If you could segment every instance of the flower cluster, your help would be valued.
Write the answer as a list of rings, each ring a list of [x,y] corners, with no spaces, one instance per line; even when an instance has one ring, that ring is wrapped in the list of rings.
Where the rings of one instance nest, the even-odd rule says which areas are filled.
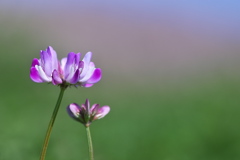
[[[40,59],[33,58],[30,70],[30,76],[31,80],[37,83],[45,83],[43,82],[51,83],[54,85],[59,85],[61,89],[58,99],[51,118],[44,142],[40,159],[43,160],[45,159],[47,148],[53,125],[57,115],[65,89],[70,85],[77,86],[90,87],[101,80],[102,73],[100,68],[96,68],[94,63],[91,61],[92,55],[91,51],[86,54],[81,61],[80,58],[81,53],[76,53],[72,52],[68,53],[67,57],[62,58],[61,61],[58,60],[56,51],[50,46],[44,51],[40,51]],[[110,112],[110,107],[106,106],[100,107],[100,104],[94,104],[90,109],[90,103],[88,99],[86,99],[86,102],[80,106],[75,103],[70,104],[67,108],[68,114],[74,119],[83,124],[86,128],[88,140],[89,148],[89,156],[91,160],[93,160],[93,150],[91,136],[89,127],[92,122],[103,117]]]
[[[86,99],[86,102],[80,106],[78,104],[74,103],[70,104],[67,108],[67,111],[70,116],[74,119],[80,122],[86,126],[87,127],[95,120],[102,118],[109,113],[110,109],[110,107],[108,106],[102,106],[101,108],[99,104],[94,104],[90,109],[90,103],[88,99]]]
[[[47,51],[40,51],[40,59],[33,59],[30,71],[30,77],[33,81],[38,83],[51,82],[55,85],[60,85],[62,84],[80,86],[86,87],[90,87],[92,86],[96,83],[100,81],[101,77],[101,69],[99,68],[95,68],[95,66],[93,62],[91,62],[92,53],[90,52],[86,53],[86,54],[82,60],[80,60],[80,53],[76,53],[70,52],[67,57],[64,58],[60,61],[58,60],[57,55],[54,49],[50,46],[45,50]]]

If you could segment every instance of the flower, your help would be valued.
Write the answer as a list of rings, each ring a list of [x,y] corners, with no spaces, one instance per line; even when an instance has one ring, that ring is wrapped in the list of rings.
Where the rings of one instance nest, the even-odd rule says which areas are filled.
[[[110,107],[108,106],[102,106],[101,108],[99,104],[94,104],[90,109],[90,103],[88,99],[87,98],[84,105],[83,103],[80,107],[78,104],[74,103],[70,104],[67,108],[67,111],[70,116],[71,117],[77,121],[83,124],[87,127],[95,120],[101,119],[102,118],[109,113],[110,109]]]
[[[58,69],[58,61],[56,52],[54,51],[52,47],[49,46],[46,50],[47,51],[40,51],[40,59],[36,59],[36,58],[33,59],[32,64],[30,70],[30,78],[35,82],[40,83],[47,82],[51,82],[52,80],[52,75],[53,71]]]
[[[100,81],[101,77],[101,69],[99,68],[95,68],[95,66],[93,62],[91,62],[92,54],[91,52],[88,52],[84,57],[82,61],[80,61],[80,53],[78,53],[70,52],[67,57],[63,58],[60,63],[57,58],[57,54],[51,46],[50,46],[45,50],[47,51],[40,51],[40,59],[33,59],[32,64],[30,70],[30,77],[33,81],[38,83],[51,82],[55,85],[59,85],[63,84],[68,86],[69,85],[88,87],[92,86],[96,83]]]
[[[80,59],[80,53],[74,54],[76,53],[70,52],[67,57],[63,58],[61,61],[61,65],[62,73],[60,72],[59,74],[67,83],[72,84],[73,84],[85,87],[90,87],[96,83],[100,81],[101,77],[101,69],[99,68],[95,68],[95,64],[92,62],[91,61],[92,53],[90,52],[86,53],[86,54],[81,62]]]

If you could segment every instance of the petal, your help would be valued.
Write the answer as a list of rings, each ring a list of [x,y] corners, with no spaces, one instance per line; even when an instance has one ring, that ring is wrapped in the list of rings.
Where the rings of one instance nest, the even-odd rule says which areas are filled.
[[[89,64],[91,60],[92,56],[92,52],[87,52],[83,59],[83,60],[85,64]]]
[[[70,68],[68,69],[70,69],[68,73],[66,74],[69,74],[64,77],[67,82],[71,82],[70,81],[74,75],[75,73],[75,71],[73,67],[71,65]]]
[[[85,104],[81,104],[81,111],[85,111],[86,109],[86,108]]]
[[[90,67],[95,68],[95,66],[94,62],[90,62],[89,65]]]
[[[67,57],[63,57],[65,58],[62,58],[61,62],[61,66],[62,70],[64,70],[66,65],[67,59]]]
[[[30,72],[30,77],[32,80],[33,81],[37,83],[41,83],[44,82],[40,77],[38,71],[35,67],[31,67]]]
[[[83,69],[84,67],[84,62],[83,61],[79,61],[78,68],[81,69],[79,68]]]
[[[60,77],[58,72],[56,71],[58,70],[54,70],[52,76],[52,83],[55,85],[61,84],[62,83],[62,79]]]
[[[77,83],[79,79],[80,72],[78,69],[72,77],[70,77],[72,78],[67,81],[72,84],[76,84]]]
[[[91,112],[94,116],[96,114],[100,106],[99,104],[96,104],[92,105],[91,110]]]
[[[82,87],[88,88],[93,86],[95,84],[81,84]]]
[[[41,65],[43,69],[47,76],[51,76],[53,70],[52,67],[52,59],[51,54],[45,51],[41,51],[41,61],[42,61]]]
[[[67,108],[67,111],[69,115],[73,118],[77,119],[79,117],[81,108],[80,107],[78,104],[74,103],[70,104]]]
[[[89,116],[91,114],[90,111],[90,103],[88,99],[87,98],[85,102],[86,110]]]
[[[39,60],[35,58],[34,58],[32,62],[31,67],[35,67],[35,65],[40,65]]]
[[[57,54],[55,50],[50,46],[47,48],[47,52],[51,55],[52,66],[52,70],[55,69],[59,68],[58,67],[58,63]]]
[[[62,76],[63,78],[63,73],[64,73],[61,67],[60,62],[58,62],[58,72],[61,78]]]
[[[110,109],[110,107],[108,106],[104,106],[100,108],[99,108],[95,117],[97,118],[95,119],[99,119],[102,118],[109,113]]]
[[[83,76],[81,77],[80,75],[80,79],[79,82],[85,82],[89,80],[93,74],[94,70],[96,69],[92,67],[87,67],[88,66],[84,65],[83,72],[86,67],[88,68],[89,68],[85,75],[84,74],[84,78]]]
[[[46,75],[41,66],[35,66],[35,68],[36,68],[41,79],[45,82],[51,82],[51,78]]]
[[[91,61],[92,54],[93,53],[90,52],[86,53],[86,54],[83,59],[82,61],[84,62],[84,66],[81,76],[82,74],[82,78],[83,77],[87,74],[89,66],[90,61]]]
[[[71,72],[72,70],[71,69],[75,62],[75,58],[74,60],[75,56],[75,54],[76,53],[70,52],[68,55],[66,63],[64,70],[65,75],[65,79],[67,79],[67,78]]]
[[[101,79],[101,74],[102,76],[101,70],[102,69],[98,68],[96,69],[95,69],[91,77],[88,79],[86,83],[90,83],[91,84],[99,82]]]
[[[80,56],[81,54],[80,53],[76,53],[75,56],[75,62],[73,62],[77,65],[78,65],[80,60]]]

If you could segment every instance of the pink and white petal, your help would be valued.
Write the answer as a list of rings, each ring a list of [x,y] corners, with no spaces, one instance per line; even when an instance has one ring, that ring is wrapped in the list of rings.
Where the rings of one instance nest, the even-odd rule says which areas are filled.
[[[58,67],[58,63],[57,54],[55,50],[50,46],[47,48],[47,52],[51,54],[52,64],[52,69],[57,69]]]
[[[51,54],[45,51],[42,51],[41,54],[42,54],[41,58],[42,62],[42,65],[43,69],[47,76],[51,76],[53,70],[52,65],[52,59]]]
[[[43,57],[46,51],[40,50],[40,59],[42,63],[44,63],[43,59],[44,61],[44,57]]]
[[[33,81],[37,83],[43,83],[44,82],[40,77],[38,71],[35,67],[31,67],[30,72],[30,77],[32,80]]]
[[[78,68],[77,68],[79,71],[80,72],[79,79],[81,78],[81,74],[83,70],[84,66],[84,62],[83,61],[79,61]]]
[[[83,78],[87,73],[89,69],[89,64],[91,61],[92,54],[93,53],[89,52],[87,53],[86,54],[83,59],[82,61],[84,62],[84,67],[81,75],[82,75]]]
[[[70,81],[74,75],[75,74],[75,70],[74,70],[73,66],[70,66],[69,71],[69,73],[65,75],[67,76],[64,77],[67,82],[71,82]]]
[[[67,78],[71,73],[71,69],[74,63],[75,53],[71,52],[70,52],[68,55],[66,63],[64,70],[65,77],[67,80]]]
[[[83,59],[84,63],[88,65],[90,63],[92,56],[92,52],[87,52],[84,57]]]
[[[67,57],[65,57],[61,59],[61,66],[62,70],[64,70],[66,65],[67,59]]]
[[[90,83],[90,84],[99,82],[101,80],[102,74],[102,73],[100,68],[96,68],[98,69],[95,69],[92,75],[87,81],[86,83]]]
[[[79,105],[75,103],[70,104],[67,108],[67,110],[70,116],[74,118],[78,118],[80,114],[80,111],[81,109]]]
[[[63,74],[63,71],[61,67],[60,62],[58,62],[58,70],[57,70],[59,74],[59,76],[60,74],[62,78]]]
[[[51,82],[52,79],[49,77],[47,77],[47,76],[43,70],[41,66],[35,66],[35,67],[37,70],[41,79],[45,82]]]
[[[52,83],[55,85],[61,84],[62,83],[62,79],[60,77],[58,72],[56,71],[58,70],[54,70],[52,76]]]
[[[32,60],[32,62],[31,67],[35,67],[36,65],[40,65],[39,60],[35,58]]]
[[[110,109],[110,107],[108,106],[104,106],[100,108],[99,108],[97,113],[96,116],[97,120],[98,119],[102,118],[109,113]]]
[[[81,77],[80,78],[79,82],[84,82],[88,81],[91,77],[95,69],[96,68],[89,68],[87,72],[84,77],[79,76]],[[85,67],[85,66],[84,65],[84,67]],[[83,69],[84,71],[84,68]]]
[[[94,62],[90,62],[89,65],[90,67],[95,68],[95,66]]]

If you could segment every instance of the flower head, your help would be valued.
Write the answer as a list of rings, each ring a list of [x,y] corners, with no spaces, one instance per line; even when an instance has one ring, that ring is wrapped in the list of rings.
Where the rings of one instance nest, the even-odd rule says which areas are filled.
[[[61,60],[61,64],[62,74],[60,72],[60,74],[67,83],[72,84],[73,84],[85,87],[90,87],[96,83],[100,81],[101,77],[101,69],[99,68],[95,68],[95,66],[93,62],[91,62],[92,53],[90,52],[86,53],[86,54],[81,62],[80,59],[80,53],[74,54],[76,53],[70,52],[72,53],[69,53],[67,57],[66,57]]]
[[[54,51],[52,47],[49,46],[46,50],[47,51],[40,51],[40,59],[36,59],[36,58],[33,59],[32,64],[30,70],[30,78],[35,82],[40,83],[47,82],[51,82],[52,80],[52,75],[53,71],[58,69],[58,61],[56,52]]]
[[[90,109],[90,103],[88,99],[87,98],[84,105],[83,103],[80,107],[78,104],[74,103],[70,104],[67,108],[67,111],[70,116],[74,119],[80,122],[86,126],[88,126],[95,120],[103,118],[103,117],[109,113],[110,109],[110,107],[108,106],[102,106],[101,108],[99,104],[94,104]]]
[[[80,53],[76,53],[70,52],[67,57],[63,58],[60,63],[57,58],[57,54],[51,46],[50,46],[45,50],[47,51],[40,51],[40,59],[33,59],[32,64],[30,70],[30,78],[35,82],[40,83],[47,82],[51,82],[55,85],[61,85],[61,84],[78,86],[89,87],[100,81],[101,77],[101,69],[99,68],[95,68],[95,66],[93,62],[91,62],[92,53],[88,52],[84,57],[82,61],[80,59]]]

